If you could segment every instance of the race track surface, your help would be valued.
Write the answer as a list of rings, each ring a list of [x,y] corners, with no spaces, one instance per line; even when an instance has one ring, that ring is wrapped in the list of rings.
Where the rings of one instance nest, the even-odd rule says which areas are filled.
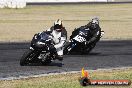
[[[57,60],[53,62],[48,66],[44,66],[38,63],[34,64],[33,64],[30,66],[21,66],[19,65],[19,61],[24,52],[28,49],[30,44],[28,43],[0,43],[0,80],[1,78],[16,77],[25,76],[42,74],[49,73],[55,73],[71,71],[80,71],[82,67],[85,67],[85,69],[92,70],[100,69],[103,68],[107,69],[108,68],[127,67],[131,67],[132,65],[132,40],[126,40],[122,41],[100,41],[97,45],[89,55],[68,55],[64,56],[64,60],[63,62],[57,61]]]

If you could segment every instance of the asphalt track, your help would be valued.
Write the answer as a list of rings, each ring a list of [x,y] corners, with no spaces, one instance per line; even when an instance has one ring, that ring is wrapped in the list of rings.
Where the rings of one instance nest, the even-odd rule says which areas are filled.
[[[112,68],[123,67],[131,67],[132,65],[132,40],[125,40],[123,41],[100,41],[97,45],[89,55],[65,55],[64,57],[64,61],[62,62],[56,60],[49,65],[48,66],[44,66],[38,63],[32,64],[30,65],[32,66],[21,66],[19,65],[19,61],[24,52],[29,48],[30,43],[0,43],[0,79],[5,78],[12,77],[16,77],[34,75],[52,73],[56,73],[72,71],[80,71],[82,67],[85,67],[85,69],[89,69],[91,70]]]

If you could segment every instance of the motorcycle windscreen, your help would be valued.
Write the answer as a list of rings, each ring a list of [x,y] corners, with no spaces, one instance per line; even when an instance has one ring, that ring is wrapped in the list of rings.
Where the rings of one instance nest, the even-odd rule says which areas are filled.
[[[43,40],[44,41],[49,39],[49,35],[44,32],[43,31],[40,35],[42,41]]]

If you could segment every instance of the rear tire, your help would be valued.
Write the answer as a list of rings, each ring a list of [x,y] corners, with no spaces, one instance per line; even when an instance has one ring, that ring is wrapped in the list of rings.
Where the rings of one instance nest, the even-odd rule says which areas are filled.
[[[29,59],[32,53],[33,55],[34,51],[29,49],[29,50],[26,51],[23,55],[20,60],[20,65],[23,66],[29,64]]]

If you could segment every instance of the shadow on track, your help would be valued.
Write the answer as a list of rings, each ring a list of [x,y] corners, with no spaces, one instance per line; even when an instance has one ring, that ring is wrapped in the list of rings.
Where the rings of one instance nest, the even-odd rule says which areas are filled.
[[[37,63],[31,63],[28,65],[25,66],[54,66],[61,67],[65,64],[58,62],[51,62],[51,63],[47,65],[43,65],[42,63],[35,62]]]
[[[84,54],[79,54],[81,53],[74,52],[74,53],[66,55],[63,56],[67,57],[71,57],[69,56],[76,57],[85,57],[99,55],[97,56],[101,55],[101,52],[92,52]]]

